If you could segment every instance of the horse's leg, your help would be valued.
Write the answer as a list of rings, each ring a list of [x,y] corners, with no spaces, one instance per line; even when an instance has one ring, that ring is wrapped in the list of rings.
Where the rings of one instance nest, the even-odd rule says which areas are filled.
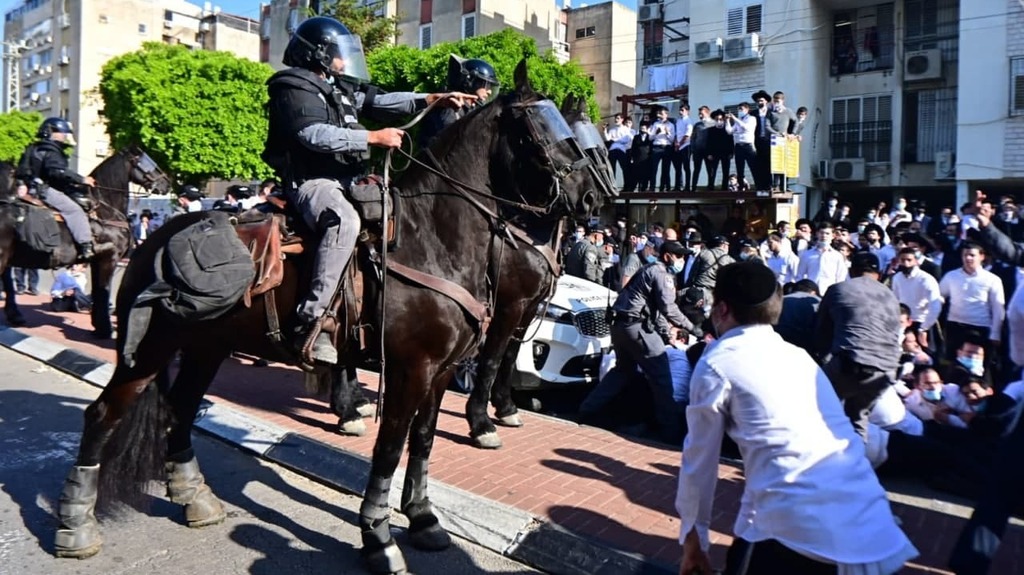
[[[510,339],[493,385],[490,399],[495,411],[496,421],[501,425],[509,427],[523,427],[523,421],[518,413],[518,409],[512,398],[512,374],[516,364],[522,343],[520,339]]]
[[[104,484],[116,492],[137,488],[143,478],[150,479],[159,475],[159,469],[166,455],[166,424],[161,405],[161,392],[152,382],[157,373],[165,368],[175,351],[174,346],[165,344],[141,346],[138,362],[133,368],[120,363],[102,393],[85,411],[85,424],[77,458],[66,480],[60,496],[59,511],[60,524],[55,537],[55,552],[58,557],[86,558],[97,553],[102,543],[94,512],[99,487],[101,462],[105,462]]]
[[[338,430],[341,435],[356,436],[361,436],[365,434],[367,429],[360,411],[358,400],[363,399],[355,374],[355,367],[339,366],[331,370],[330,405],[332,412],[339,417]]]
[[[195,528],[221,523],[226,517],[224,507],[205,483],[192,447],[191,433],[200,403],[228,352],[224,350],[213,350],[197,348],[183,350],[180,363],[181,368],[169,393],[168,398],[175,422],[168,437],[168,455],[166,464],[167,478],[167,495],[171,501],[184,506],[186,525]]]
[[[92,300],[91,319],[93,327],[93,336],[99,339],[106,339],[111,337],[113,330],[110,316],[111,282],[117,261],[114,256],[96,257],[91,264],[91,296]]]
[[[506,348],[510,339],[514,325],[510,318],[515,317],[517,321],[523,315],[516,309],[504,309],[495,318],[488,330],[486,339],[478,356],[476,378],[466,406],[466,417],[470,427],[470,435],[475,446],[488,449],[500,448],[503,444],[487,412],[487,404],[496,375]]]
[[[420,402],[408,392],[417,391],[420,397],[429,384],[429,379],[423,375],[414,376],[404,369],[402,374],[389,366],[387,376],[389,382],[384,404],[384,411],[374,448],[371,469],[360,510],[359,522],[363,547],[361,551],[369,570],[376,574],[404,573],[406,569],[405,559],[390,533],[390,517],[389,494],[393,477],[401,456],[412,420]]]
[[[7,325],[11,327],[18,327],[23,326],[27,323],[20,311],[16,302],[16,292],[11,267],[7,265],[3,268],[2,277],[3,290],[5,295],[5,308],[4,308]]]
[[[443,550],[451,545],[451,537],[440,524],[432,509],[427,493],[429,459],[434,439],[440,405],[446,388],[447,377],[440,377],[435,380],[430,394],[422,401],[409,433],[409,454],[401,502],[401,510],[409,519],[409,533],[411,541],[418,549],[430,551]]]

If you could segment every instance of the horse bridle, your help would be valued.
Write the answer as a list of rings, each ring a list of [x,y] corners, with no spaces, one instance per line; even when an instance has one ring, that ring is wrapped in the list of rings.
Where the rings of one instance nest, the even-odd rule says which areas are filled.
[[[599,150],[604,149],[605,144],[595,125],[591,121],[582,119],[574,121],[571,127],[577,141],[585,152],[594,156],[600,156]],[[596,159],[588,168],[596,180],[600,182],[601,192],[610,198],[618,197],[617,191],[614,186],[614,176],[609,166],[603,162],[598,167]]]
[[[132,162],[132,171],[136,172],[140,175],[139,179],[143,181],[143,185],[147,190],[151,190],[157,182],[164,181],[168,184],[168,189],[172,188],[172,182],[169,176],[144,152],[138,149],[134,149],[130,151]]]

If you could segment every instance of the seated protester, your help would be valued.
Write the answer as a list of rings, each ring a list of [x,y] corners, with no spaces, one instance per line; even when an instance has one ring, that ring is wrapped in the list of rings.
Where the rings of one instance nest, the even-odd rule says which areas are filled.
[[[918,339],[918,330],[912,327],[905,328],[902,344],[903,353],[901,357],[901,363],[909,363],[913,366],[920,365],[933,365],[933,358],[922,348]]]
[[[91,298],[85,292],[87,281],[84,264],[78,264],[60,270],[55,277],[50,293],[52,298],[51,307],[52,311],[85,311],[90,310],[92,305]]]
[[[985,341],[981,333],[973,332],[968,332],[962,344],[956,351],[956,363],[974,374],[980,376],[985,375]]]
[[[970,405],[960,392],[960,386],[956,383],[945,383],[936,369],[929,367],[922,367],[916,374],[915,387],[908,396],[903,399],[907,410],[915,415],[922,421],[935,421],[941,424],[961,428],[967,428],[966,420],[973,415]],[[967,373],[965,369],[959,372]],[[951,375],[954,379],[959,376]]]
[[[1004,392],[997,392],[993,387],[989,379],[969,372],[960,384],[960,391],[971,410],[966,418],[968,429],[975,434],[986,439],[998,439],[1009,432],[1018,419],[1021,405],[1015,398]]]

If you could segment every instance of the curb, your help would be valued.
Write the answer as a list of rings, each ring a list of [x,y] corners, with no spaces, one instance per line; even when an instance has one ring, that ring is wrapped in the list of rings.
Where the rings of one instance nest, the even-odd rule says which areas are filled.
[[[572,533],[557,525],[540,520],[526,512],[448,485],[433,479],[430,483],[430,498],[435,512],[449,533],[543,571],[559,575],[671,575],[677,571],[672,567],[648,561],[641,556],[612,549],[606,544]],[[367,458],[309,438],[228,407],[204,399],[197,416],[196,427],[206,434],[319,482],[347,493],[361,495],[368,479],[370,462]],[[100,388],[104,387],[113,374],[114,365],[94,358],[50,340],[26,334],[14,328],[0,327],[0,345],[33,358],[51,367]],[[390,492],[390,506],[397,510],[400,506],[401,490],[395,489]],[[400,466],[396,471],[392,485],[403,485],[405,469]]]

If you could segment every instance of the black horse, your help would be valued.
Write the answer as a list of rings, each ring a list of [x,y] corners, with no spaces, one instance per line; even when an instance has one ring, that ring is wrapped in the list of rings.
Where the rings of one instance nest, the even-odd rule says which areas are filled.
[[[386,318],[371,313],[372,332],[383,335],[383,414],[360,516],[364,555],[374,573],[404,572],[405,561],[390,533],[388,492],[407,439],[410,455],[402,497],[402,512],[409,517],[411,541],[420,549],[439,550],[450,545],[450,537],[439,524],[427,497],[427,469],[441,400],[456,364],[475,350],[485,330],[497,280],[495,267],[502,250],[528,249],[523,244],[545,243],[567,214],[586,218],[600,206],[602,183],[595,180],[590,161],[555,106],[529,88],[524,61],[516,70],[516,90],[465,116],[437,139],[398,179],[402,207],[395,222],[403,245],[387,257],[384,288],[372,279],[377,268],[364,247],[359,257],[365,281],[364,309],[375,310],[383,299]],[[87,409],[80,451],[61,495],[56,551],[59,556],[86,557],[99,551],[101,544],[94,508],[99,490],[124,497],[155,477],[167,480],[169,499],[184,506],[187,524],[196,527],[223,521],[224,510],[203,479],[191,445],[191,430],[197,409],[220,364],[234,350],[295,361],[266,339],[266,297],[260,296],[216,319],[192,324],[177,322],[155,309],[132,362],[124,361],[125,335],[118,330],[116,370],[99,398]],[[133,254],[118,294],[118,320],[125,321],[132,301],[154,281],[153,265],[159,250],[177,232],[203,215],[182,215],[158,230]],[[300,266],[286,259],[283,284],[275,291],[278,314],[291,317],[302,294]],[[172,384],[166,377],[168,363],[181,351],[180,370]]]
[[[89,196],[95,207],[91,222],[92,230],[98,246],[105,246],[91,262],[92,324],[96,338],[109,338],[113,331],[109,311],[111,282],[117,263],[134,243],[132,232],[126,216],[129,193],[129,183],[140,185],[155,193],[168,193],[172,182],[143,150],[131,145],[106,159],[89,174],[97,181]],[[0,210],[0,268],[5,296],[5,313],[7,324],[11,326],[25,325],[25,321],[17,305],[11,267],[50,269],[72,265],[78,259],[75,245],[66,227],[62,225],[62,242],[53,254],[35,251],[16,241],[15,221],[22,208],[13,197],[13,167],[6,170],[0,168]]]

